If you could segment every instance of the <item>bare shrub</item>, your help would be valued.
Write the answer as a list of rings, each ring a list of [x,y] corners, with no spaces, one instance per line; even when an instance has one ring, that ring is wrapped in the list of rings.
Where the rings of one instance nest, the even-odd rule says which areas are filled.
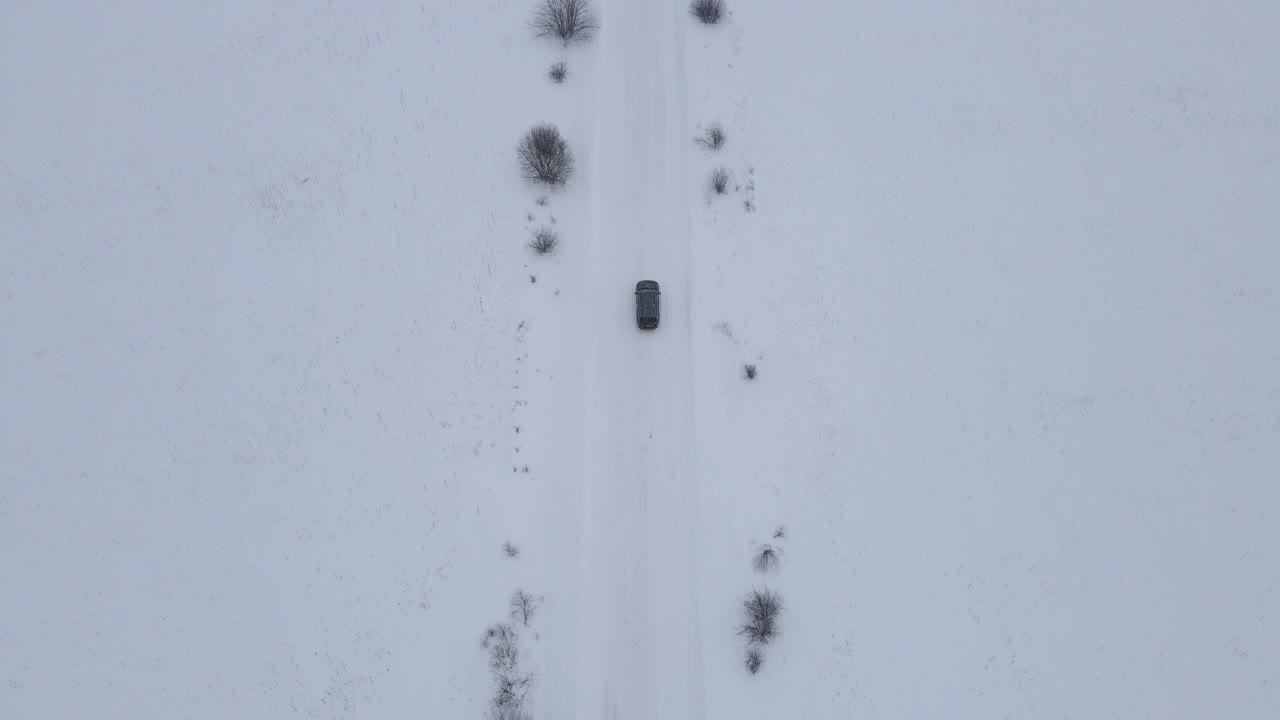
[[[522,590],[517,589],[513,595],[510,604],[510,608],[513,621],[518,622],[527,627],[533,616],[540,602],[539,599]]]
[[[508,705],[497,705],[491,709],[487,715],[488,720],[532,720],[532,715],[527,712],[523,707]]]
[[[489,652],[489,667],[493,674],[495,685],[490,701],[490,710],[487,716],[492,720],[528,720],[530,716],[525,710],[526,699],[532,682],[532,676],[521,670],[517,633],[511,625],[501,623],[488,627],[480,644]]]
[[[503,544],[503,551],[506,556],[510,558],[517,558],[520,553],[520,548],[509,540]]]
[[[548,227],[543,226],[535,231],[528,245],[533,251],[540,255],[545,255],[554,252],[558,245],[558,233]]]
[[[530,180],[550,185],[563,185],[570,177],[574,168],[574,159],[566,141],[556,126],[551,124],[539,124],[530,129],[522,139],[517,148],[517,152],[524,177]]]
[[[744,377],[749,380],[755,379],[757,372],[757,367],[755,364],[745,363],[742,366]]]
[[[510,710],[523,710],[531,680],[528,675],[512,672],[500,672],[495,675],[495,688],[491,703],[493,711]],[[522,717],[518,715],[514,717]]]
[[[692,0],[690,7],[690,12],[704,24],[716,24],[721,20],[724,14],[725,8],[723,0]]]
[[[513,628],[505,624],[499,623],[491,626],[486,629],[480,643],[482,648],[489,649],[497,642],[514,642],[515,634]]]
[[[564,61],[557,61],[551,65],[548,71],[548,77],[554,82],[558,84],[563,83],[567,75],[567,63]]]
[[[718,321],[712,325],[712,329],[716,332],[725,336],[731,339],[733,338],[733,331],[730,325],[727,321]]]
[[[718,122],[713,122],[704,130],[703,134],[695,138],[695,142],[705,148],[712,150],[718,150],[723,146],[727,138],[724,129]]]
[[[532,23],[538,37],[551,36],[559,38],[566,47],[573,42],[589,40],[598,26],[598,20],[588,0],[543,0],[536,8]]]
[[[488,628],[482,642],[482,647],[489,651],[489,668],[497,674],[509,673],[514,671],[518,663],[519,655],[515,631],[509,624],[499,623]]]
[[[502,706],[496,706],[491,709],[487,715],[489,720],[532,720],[532,715],[527,712],[523,707],[517,706],[506,705]]]
[[[770,545],[765,544],[761,547],[755,556],[752,563],[754,568],[757,572],[766,573],[776,570],[779,565],[780,560],[777,550]]]
[[[777,619],[782,610],[782,601],[780,595],[766,589],[757,589],[750,592],[742,601],[744,616],[744,621],[738,633],[745,635],[750,643],[766,645],[778,636],[780,632]]]
[[[773,538],[778,539],[785,539],[787,534],[786,526],[779,525],[773,534]]]
[[[745,666],[752,675],[757,674],[763,662],[763,655],[761,650],[757,647],[749,647],[746,653]]]
[[[711,187],[716,194],[726,194],[731,175],[727,169],[721,167],[712,171],[709,179]]]
[[[545,196],[539,196],[535,202],[539,206],[546,206],[549,199]]]

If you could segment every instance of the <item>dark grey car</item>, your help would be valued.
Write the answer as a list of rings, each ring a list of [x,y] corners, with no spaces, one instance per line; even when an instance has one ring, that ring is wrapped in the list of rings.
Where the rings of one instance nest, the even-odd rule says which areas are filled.
[[[659,321],[659,298],[660,294],[658,282],[650,280],[644,280],[637,283],[636,288],[636,318],[638,327],[642,329],[654,329],[658,327]]]

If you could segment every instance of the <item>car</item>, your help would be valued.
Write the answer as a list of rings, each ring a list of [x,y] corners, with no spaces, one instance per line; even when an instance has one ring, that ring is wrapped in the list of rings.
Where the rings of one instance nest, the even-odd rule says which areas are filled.
[[[658,282],[650,280],[642,280],[636,284],[636,319],[639,329],[654,329],[658,327],[659,321],[659,300],[660,294]]]

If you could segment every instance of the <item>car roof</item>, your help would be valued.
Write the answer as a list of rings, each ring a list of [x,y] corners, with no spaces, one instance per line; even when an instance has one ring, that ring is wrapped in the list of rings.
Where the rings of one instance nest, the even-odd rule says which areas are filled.
[[[637,291],[642,290],[658,290],[659,287],[657,281],[647,280],[642,280],[637,283],[636,288]]]

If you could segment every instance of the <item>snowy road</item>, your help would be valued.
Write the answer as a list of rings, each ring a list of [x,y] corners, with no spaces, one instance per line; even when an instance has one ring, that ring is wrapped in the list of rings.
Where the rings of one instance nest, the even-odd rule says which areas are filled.
[[[578,717],[639,718],[699,718],[701,690],[697,597],[695,521],[698,514],[691,413],[693,397],[689,289],[689,209],[684,187],[688,125],[679,11],[675,4],[614,2],[602,7],[602,31],[599,37],[599,84],[590,166],[586,179],[593,189],[589,225],[591,296],[590,322],[582,329],[590,351],[586,452],[582,491],[584,499],[579,599],[582,610]],[[635,327],[632,289],[639,279],[655,279],[661,284],[663,317],[657,332],[642,332]]]

